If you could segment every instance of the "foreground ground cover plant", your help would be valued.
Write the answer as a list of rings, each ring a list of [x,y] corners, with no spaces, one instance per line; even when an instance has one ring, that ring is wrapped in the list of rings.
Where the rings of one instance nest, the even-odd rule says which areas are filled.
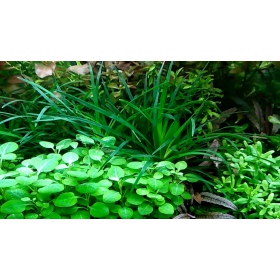
[[[216,190],[221,193],[235,204],[240,210],[236,212],[236,216],[240,218],[264,218],[271,219],[280,218],[280,163],[280,156],[273,157],[274,151],[272,150],[264,152],[262,143],[258,141],[254,144],[249,144],[244,140],[244,148],[241,148],[235,151],[229,148],[229,152],[224,154],[230,164],[231,172],[227,170],[216,180]]]
[[[186,161],[181,161],[174,163],[167,161],[160,161],[147,164],[147,161],[129,161],[125,155],[116,155],[122,148],[114,146],[116,139],[112,137],[106,137],[98,141],[84,135],[78,134],[76,140],[66,139],[55,144],[41,140],[40,145],[50,152],[27,159],[21,158],[18,149],[18,145],[14,142],[3,143],[0,147],[0,189],[1,193],[0,200],[0,217],[9,219],[14,218],[25,218],[29,219],[46,218],[58,219],[63,218],[154,218],[169,218],[175,215],[176,208],[186,200],[191,199],[190,193],[186,191],[184,183],[189,181],[194,182],[201,180],[199,176],[188,172]]]

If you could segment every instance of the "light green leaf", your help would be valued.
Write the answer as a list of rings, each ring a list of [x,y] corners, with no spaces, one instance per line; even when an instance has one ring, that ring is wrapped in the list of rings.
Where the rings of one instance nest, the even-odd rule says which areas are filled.
[[[29,192],[27,192],[27,191],[20,188],[14,188],[10,189],[6,189],[4,193],[4,196],[5,200],[20,199],[25,197],[30,196]]]
[[[163,186],[163,182],[159,180],[153,178],[149,178],[147,181],[148,185],[154,189],[152,190],[158,190]]]
[[[192,195],[188,192],[185,192],[181,194],[181,198],[182,197],[187,200],[192,199]]]
[[[71,139],[65,139],[56,144],[56,149],[58,150],[58,154],[62,149],[66,149],[71,145],[72,141]]]
[[[88,170],[87,175],[88,173],[89,177],[93,179],[96,178],[101,177],[99,176],[103,175],[104,171],[102,170],[100,170],[94,167],[92,167]]]
[[[112,190],[108,190],[104,195],[103,193],[103,201],[106,203],[113,203],[121,199],[121,194],[118,192]]]
[[[124,172],[122,168],[118,166],[112,166],[108,171],[108,173],[107,174],[109,179],[115,181],[119,181],[123,176],[124,178]]]
[[[72,152],[68,152],[66,153],[62,156],[62,160],[66,163],[70,165],[74,162],[78,160],[79,158],[79,157],[76,153]]]
[[[93,193],[99,188],[99,184],[94,182],[88,182],[77,186],[76,189],[79,192],[85,194],[89,193]]]
[[[163,173],[159,172],[155,172],[155,174],[153,176],[154,179],[162,179],[163,177]]]
[[[12,172],[5,173],[0,175],[0,181],[5,178],[7,177],[11,177],[19,174],[18,173],[17,171],[10,171]]]
[[[18,144],[14,142],[9,142],[5,143],[1,145],[0,146],[0,157],[1,157],[6,154],[11,153],[17,150],[18,148]]]
[[[172,195],[176,195],[174,196],[181,195],[184,191],[184,185],[182,184],[176,183],[172,183],[169,185],[169,189]]]
[[[44,141],[42,141],[38,143],[43,147],[46,148],[54,149],[54,144],[50,142]]]
[[[153,193],[149,193],[148,195],[147,193],[147,197],[158,200],[159,201],[164,201],[164,197],[162,195]]]
[[[118,156],[114,156],[109,162],[113,165],[119,165],[117,166],[121,165],[125,165],[126,163],[126,159],[122,157]]]
[[[56,166],[55,170],[58,170],[65,169],[69,168],[69,166],[65,164],[60,164]]]
[[[54,205],[58,207],[70,207],[76,204],[77,202],[77,198],[74,193],[70,192],[66,193],[64,193],[59,195],[54,201]]]
[[[7,153],[9,154],[5,154],[0,157],[4,160],[15,160],[17,157],[17,155],[13,153]]]
[[[21,213],[17,213],[15,214],[11,214],[6,217],[6,219],[24,219],[24,215]]]
[[[171,215],[174,213],[174,208],[170,203],[166,203],[164,204],[158,208],[160,212],[164,214]]]
[[[152,213],[153,211],[153,207],[149,204],[145,202],[142,203],[142,204],[138,206],[138,211],[140,214],[141,215],[148,215]]]
[[[149,192],[149,190],[145,188],[138,188],[136,191],[137,194],[142,195],[147,195]]]
[[[144,199],[143,196],[136,194],[129,194],[127,197],[127,201],[131,204],[135,205],[139,205],[143,203]]]
[[[28,186],[32,184],[36,181],[38,180],[38,176],[37,175],[29,177],[21,176],[16,177],[16,181],[21,185],[24,186]]]
[[[86,175],[88,174],[82,171],[67,171],[66,173],[69,175],[81,180],[84,180],[88,178],[90,176]]]
[[[63,178],[62,182],[64,185],[71,186],[77,186],[79,184],[77,180],[77,179],[70,177],[68,177],[64,179]]]
[[[96,218],[101,218],[107,216],[109,213],[109,209],[107,205],[101,202],[97,202],[93,204],[90,208],[90,212],[91,216],[95,217]]]
[[[100,187],[94,192],[90,194],[93,196],[97,196],[95,197],[103,195],[107,192],[108,192],[108,187]]]
[[[90,219],[90,215],[89,212],[88,212],[84,210],[79,210],[81,211],[78,211],[75,213],[71,215],[71,219]]]
[[[87,144],[95,144],[95,141],[89,137],[84,135],[78,134],[77,133],[76,139],[81,141],[82,143]]]
[[[25,219],[36,219],[40,216],[38,214],[34,213],[29,213],[25,215]]]
[[[200,180],[200,176],[196,175],[197,174],[193,174],[189,173],[191,174],[185,174],[184,176],[187,181],[194,183],[199,181]]]
[[[102,187],[108,188],[112,186],[112,182],[106,179],[99,181],[98,184],[101,188]]]
[[[25,202],[22,201],[17,199],[13,199],[6,202],[1,206],[1,212],[7,214],[14,214],[23,212],[26,208],[26,206]]]
[[[114,145],[116,141],[116,138],[112,136],[108,136],[106,137],[105,137],[101,139],[102,141],[107,143],[107,146],[105,143],[104,147],[109,147]]]
[[[183,170],[187,168],[187,163],[184,161],[180,161],[176,163],[175,166],[176,167],[178,171]]]
[[[14,179],[4,179],[0,180],[0,188],[4,188],[11,187],[17,185],[18,182]]]
[[[127,167],[132,169],[139,170],[137,169],[142,169],[146,162],[146,161],[137,162],[135,161],[136,162],[131,162],[127,164]]]
[[[17,171],[21,174],[19,175],[25,176],[29,176],[34,173],[35,173],[31,168],[27,167],[19,167],[21,168],[17,168],[16,171]]]
[[[37,187],[42,187],[47,186],[51,184],[53,183],[51,182],[55,182],[53,180],[49,179],[39,179],[33,183],[32,186]]]
[[[132,209],[127,207],[124,207],[118,210],[118,212],[119,216],[123,219],[130,219],[133,215],[133,211]]]
[[[268,121],[274,124],[280,124],[280,120],[279,120],[273,116],[268,116]]]
[[[54,159],[58,161],[60,161],[62,158],[63,157],[59,154],[55,153],[51,153],[47,155],[47,159]]]
[[[48,159],[34,158],[33,162],[32,163],[37,171],[37,175],[38,175],[43,172],[49,172],[55,169],[55,168],[58,164],[58,161],[54,159]]]
[[[97,161],[101,161],[102,158],[104,154],[104,152],[100,150],[94,149],[90,149],[89,151],[89,155],[91,159]]]
[[[58,183],[54,183],[54,184],[49,185],[41,188],[39,189],[38,190],[39,193],[48,194],[50,194],[60,192],[64,190],[64,185]]]
[[[169,161],[163,161],[159,162],[156,166],[156,168],[163,167],[165,167],[169,169],[174,169],[175,166],[174,163],[173,163]]]

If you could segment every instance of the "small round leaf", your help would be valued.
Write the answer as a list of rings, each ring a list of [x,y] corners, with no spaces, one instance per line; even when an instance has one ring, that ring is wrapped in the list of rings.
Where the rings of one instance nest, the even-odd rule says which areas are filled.
[[[143,203],[142,204],[138,206],[138,212],[142,215],[148,215],[152,213],[153,211],[153,207],[149,204],[145,202]]]
[[[164,204],[158,208],[161,213],[170,215],[174,213],[174,208],[170,203],[166,203]]]
[[[93,204],[90,208],[90,215],[96,218],[101,218],[107,216],[109,213],[109,209],[106,204],[105,204],[101,202],[97,202]]]
[[[124,207],[118,210],[118,212],[119,216],[123,219],[130,219],[133,215],[133,211],[132,209],[127,207]]]
[[[1,206],[1,212],[7,214],[14,214],[23,212],[26,208],[26,203],[22,201],[17,199],[13,199],[6,202]]]
[[[106,203],[113,203],[121,199],[121,194],[118,192],[111,190],[107,191],[103,196],[103,201]]]
[[[54,205],[58,207],[70,207],[76,204],[77,202],[77,198],[74,193],[70,192],[66,193],[64,193],[59,195],[54,201]]]

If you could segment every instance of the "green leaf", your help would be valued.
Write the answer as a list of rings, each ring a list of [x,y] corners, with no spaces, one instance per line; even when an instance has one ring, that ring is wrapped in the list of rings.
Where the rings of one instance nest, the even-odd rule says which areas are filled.
[[[72,152],[68,152],[66,153],[62,156],[62,160],[66,163],[70,165],[74,162],[78,160],[79,158],[79,157],[76,153]]]
[[[60,161],[62,158],[63,157],[59,154],[53,153],[51,153],[47,155],[47,159],[54,159],[58,161]]]
[[[16,171],[17,171],[21,174],[19,175],[25,176],[29,176],[34,173],[35,173],[31,168],[27,167],[19,167],[21,168],[17,168]]]
[[[88,182],[77,186],[76,189],[79,192],[85,194],[89,193],[93,193],[99,188],[99,184],[94,182]]]
[[[11,153],[17,150],[18,148],[18,144],[14,142],[9,142],[5,143],[1,145],[0,146],[0,157],[1,157],[6,154]]]
[[[44,141],[42,141],[38,143],[43,147],[46,148],[54,149],[54,144],[50,142]]]
[[[84,180],[88,178],[89,177],[88,174],[82,171],[67,171],[66,173],[71,176],[72,176],[81,180]]]
[[[20,188],[14,188],[10,189],[6,189],[4,193],[4,196],[5,200],[20,199],[25,197],[30,196],[29,192],[27,192],[27,191]]]
[[[103,195],[107,192],[108,192],[108,188],[106,187],[100,187],[94,192],[90,194],[93,196],[97,196],[95,197]]]
[[[106,203],[113,203],[121,199],[121,194],[118,192],[111,190],[107,191],[106,193],[104,193],[103,197],[103,201]]]
[[[29,213],[25,215],[25,219],[36,219],[40,216],[38,214],[34,213]]]
[[[112,204],[109,206],[110,212],[114,213],[118,213],[119,209],[123,208],[121,206],[117,204],[118,205],[114,204],[112,206]]]
[[[170,203],[166,203],[164,204],[158,208],[161,213],[171,215],[174,213],[174,208]]]
[[[133,211],[132,209],[127,207],[124,207],[118,210],[118,212],[119,216],[123,219],[130,219],[133,215]]]
[[[0,180],[0,188],[5,188],[14,186],[18,184],[18,182],[14,179],[4,179]]]
[[[127,200],[130,204],[134,205],[138,205],[142,204],[144,200],[143,196],[136,194],[130,194],[127,196]]]
[[[182,197],[180,196],[173,196],[172,199],[171,199],[174,205],[178,206],[182,205],[184,201]]]
[[[62,149],[66,149],[71,145],[72,141],[71,139],[65,139],[56,144],[56,149],[58,150],[58,154]]]
[[[104,146],[105,147],[109,147],[115,145],[116,139],[116,138],[112,136],[108,136],[101,139],[101,140],[106,143]]]
[[[71,219],[90,219],[90,215],[89,212],[88,212],[84,210],[79,210],[81,211],[78,211],[75,213],[71,215]]]
[[[187,181],[194,183],[199,181],[201,178],[201,177],[195,174],[184,174],[184,178],[185,177]]]
[[[108,188],[112,186],[112,182],[106,179],[99,181],[98,184],[101,188],[102,187]]]
[[[180,161],[176,163],[175,166],[176,167],[178,171],[183,170],[187,168],[187,163],[184,161]]]
[[[52,213],[54,209],[54,205],[52,204],[51,203],[48,207],[41,210],[41,214],[43,217],[47,217],[48,216]]]
[[[5,154],[0,157],[4,160],[15,160],[17,157],[17,155],[13,153],[7,153],[9,154]]]
[[[142,203],[142,204],[138,206],[138,211],[140,214],[141,215],[148,215],[152,213],[153,211],[153,207],[149,204],[145,202]]]
[[[49,213],[51,214],[46,217],[48,219],[61,219],[61,217],[58,213],[54,212],[51,212],[53,213]]]
[[[43,172],[49,172],[55,169],[55,168],[58,164],[58,161],[54,159],[48,159],[34,158],[33,162],[32,162],[34,166],[37,171],[37,175],[38,175]]]
[[[145,188],[138,188],[136,191],[137,194],[142,195],[147,195],[149,192],[149,190]]]
[[[113,165],[125,165],[126,163],[126,159],[122,157],[118,156],[114,156],[109,162]]]
[[[174,169],[175,166],[174,163],[173,163],[169,161],[163,161],[159,162],[156,166],[156,168],[163,167],[165,167],[169,169]]]
[[[188,192],[185,192],[181,194],[181,198],[182,197],[187,200],[188,200],[192,199],[192,195]]]
[[[162,179],[163,177],[163,173],[159,172],[155,172],[153,176],[154,179]]]
[[[122,168],[118,166],[112,166],[108,171],[108,173],[107,174],[109,179],[115,181],[119,181],[123,176],[124,178],[124,172]]]
[[[41,188],[39,189],[38,190],[39,193],[48,194],[50,194],[60,192],[64,190],[64,185],[58,183],[54,183],[54,184],[49,185]]]
[[[20,213],[24,211],[25,211],[26,207],[26,203],[22,201],[17,199],[13,199],[6,202],[1,206],[1,212],[7,214],[13,214]]]
[[[147,181],[148,185],[154,189],[152,190],[156,190],[155,191],[160,189],[163,185],[163,182],[159,180],[153,178],[149,178]]]
[[[144,166],[146,162],[145,161],[139,162],[134,161],[136,162],[131,162],[127,164],[127,167],[133,169],[137,169],[135,170],[143,168],[143,166]]]
[[[104,152],[100,150],[95,149],[91,149],[90,148],[89,153],[90,158],[96,161],[101,161],[102,158],[104,154]]]
[[[21,213],[18,213],[14,214],[8,215],[6,219],[24,219],[24,215]]]
[[[101,177],[99,176],[103,175],[104,171],[102,170],[100,170],[94,167],[92,167],[88,170],[87,175],[88,173],[89,177],[93,179],[96,178]]]
[[[184,191],[184,185],[182,184],[176,183],[172,183],[169,185],[169,189],[171,193],[171,194],[176,196],[177,195],[181,195]]]
[[[20,185],[24,186],[28,186],[32,184],[38,180],[38,176],[36,175],[34,176],[29,177],[21,176],[16,177],[16,180]]]
[[[42,187],[47,186],[53,183],[54,182],[56,181],[49,179],[39,179],[33,183],[32,186],[37,187]]]
[[[95,144],[95,141],[89,137],[84,135],[78,134],[77,133],[76,139],[81,141],[82,143],[87,144]]]
[[[280,119],[279,121],[276,117],[272,116],[268,116],[268,121],[274,124],[280,124]]]
[[[163,201],[164,199],[164,197],[162,195],[153,193],[149,193],[148,195],[147,193],[147,197],[158,200],[159,201]]]
[[[101,202],[97,202],[93,204],[90,208],[90,215],[93,217],[97,218],[101,218],[107,216],[109,213],[109,209],[107,205]]]
[[[59,195],[54,201],[54,205],[58,207],[70,207],[76,204],[77,202],[77,198],[73,192],[67,192],[69,193],[64,193]]]

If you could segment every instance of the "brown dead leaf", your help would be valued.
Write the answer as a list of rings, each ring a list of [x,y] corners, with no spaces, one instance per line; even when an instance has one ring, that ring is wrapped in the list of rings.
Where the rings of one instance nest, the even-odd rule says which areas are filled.
[[[36,75],[40,78],[45,78],[43,77],[51,76],[53,74],[53,70],[54,72],[56,66],[54,62],[48,62],[44,64],[35,64],[35,71]]]
[[[193,194],[193,199],[200,204],[201,204],[202,199],[200,193],[196,192]]]
[[[26,83],[18,78],[21,76],[14,76],[10,77],[7,81],[7,83],[12,84],[19,84]]]
[[[6,62],[7,61],[0,61],[0,70],[4,69]]]
[[[70,66],[67,70],[74,73],[81,75],[85,75],[89,73],[90,72],[89,67],[89,65],[88,64],[84,64],[80,66],[81,65],[78,65]]]

